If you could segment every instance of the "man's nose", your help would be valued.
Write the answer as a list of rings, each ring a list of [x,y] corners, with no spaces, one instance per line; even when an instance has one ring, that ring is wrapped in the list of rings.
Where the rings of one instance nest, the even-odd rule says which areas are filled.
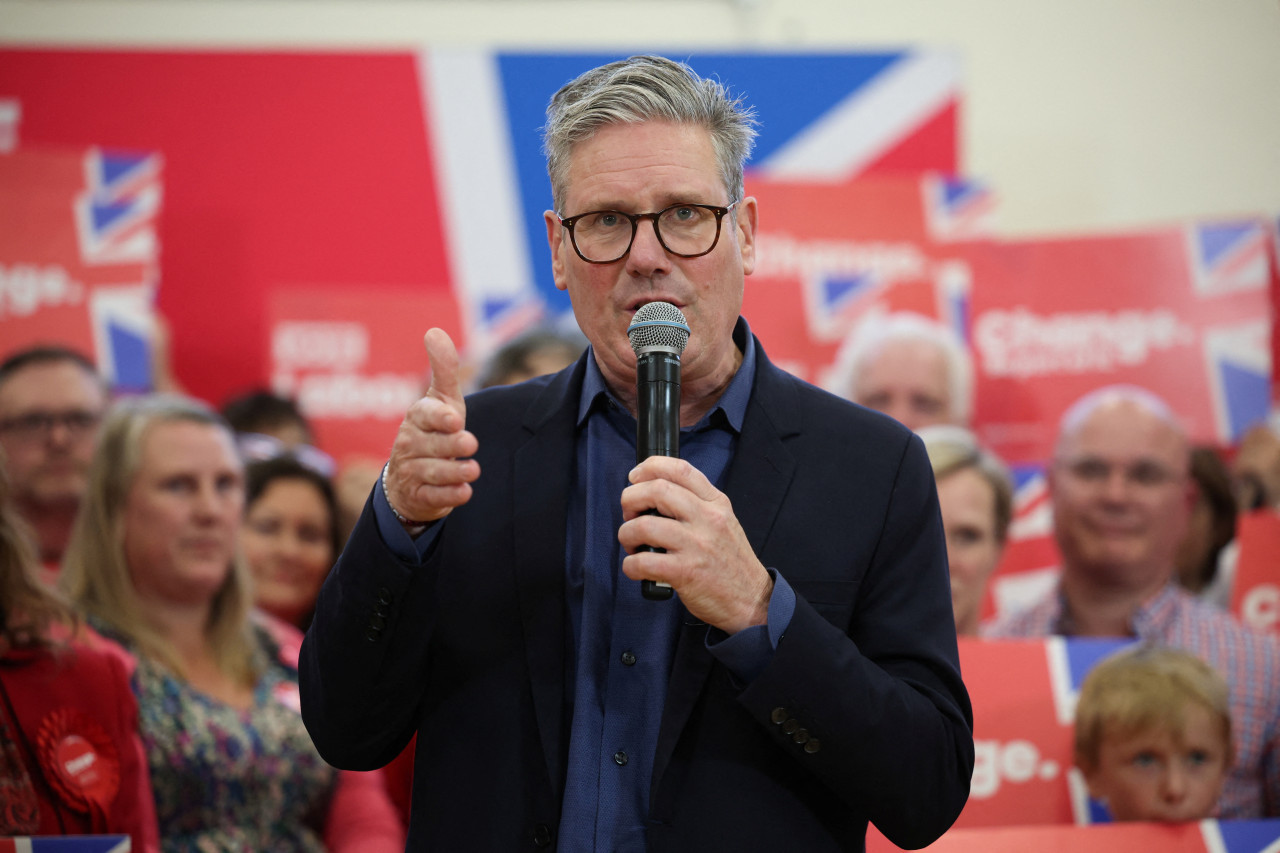
[[[637,228],[627,260],[628,271],[638,275],[648,276],[658,272],[667,272],[670,268],[670,256],[658,238],[656,219],[648,218],[637,223]]]

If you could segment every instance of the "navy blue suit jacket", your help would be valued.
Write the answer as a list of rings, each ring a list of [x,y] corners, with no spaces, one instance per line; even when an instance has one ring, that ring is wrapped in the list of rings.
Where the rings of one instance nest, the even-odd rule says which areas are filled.
[[[651,782],[649,848],[656,851],[765,850],[861,850],[868,819],[900,846],[924,846],[951,825],[967,798],[974,759],[971,708],[959,671],[943,535],[933,480],[921,442],[898,423],[821,391],[772,366],[760,347],[753,393],[724,489],[761,562],[782,572],[797,593],[796,611],[767,668],[749,684],[741,683],[706,650],[707,627],[686,614],[669,683]],[[481,472],[472,500],[449,515],[424,565],[408,565],[386,548],[369,505],[324,588],[301,654],[302,715],[323,757],[340,768],[369,769],[388,763],[418,732],[409,849],[510,851],[554,846],[566,775],[571,677],[567,672],[565,582],[566,512],[573,480],[575,421],[585,361],[557,375],[469,396],[466,426],[478,437]]]

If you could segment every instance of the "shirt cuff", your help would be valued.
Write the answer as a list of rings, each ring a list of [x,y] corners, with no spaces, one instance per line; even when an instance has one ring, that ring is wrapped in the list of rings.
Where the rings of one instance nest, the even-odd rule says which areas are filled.
[[[408,562],[421,563],[439,535],[440,523],[431,523],[418,537],[411,537],[394,513],[379,481],[372,490],[373,507],[379,533],[383,541],[397,557]]]
[[[765,625],[753,626],[731,635],[713,627],[709,630],[706,641],[707,649],[738,678],[748,683],[756,678],[767,666],[794,614],[796,599],[794,591],[777,570],[770,568],[768,572],[774,581]]]

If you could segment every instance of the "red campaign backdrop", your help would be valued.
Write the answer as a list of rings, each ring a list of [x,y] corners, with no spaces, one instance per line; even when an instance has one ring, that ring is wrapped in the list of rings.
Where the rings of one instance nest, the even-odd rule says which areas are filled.
[[[1240,516],[1237,528],[1238,558],[1235,577],[1233,582],[1230,609],[1244,623],[1258,630],[1280,634],[1280,514],[1265,510]]]
[[[0,52],[0,95],[17,97],[22,105],[19,152],[30,146],[95,144],[113,148],[159,150],[165,157],[164,274],[157,305],[173,327],[175,370],[189,391],[217,403],[248,386],[267,383],[268,298],[276,288],[305,286],[312,294],[386,288],[448,294],[450,286],[426,126],[413,53],[84,52],[6,49]]]
[[[374,460],[377,468],[386,457],[406,409],[419,397],[429,381],[428,362],[422,338],[426,329],[439,325],[457,341],[462,331],[456,302],[449,293],[340,291],[333,289],[318,292],[303,289],[276,291],[268,304],[271,384],[277,392],[295,398],[315,430],[317,443],[342,463],[361,457]]]
[[[967,263],[956,250],[956,239],[984,234],[992,199],[982,186],[935,175],[892,177],[870,177],[839,185],[776,182],[758,178],[748,179],[746,192],[760,200],[756,271],[747,279],[743,312],[775,361],[808,381],[841,393],[842,380],[837,365],[841,345],[860,324],[894,311],[913,311],[962,328],[968,285]]]

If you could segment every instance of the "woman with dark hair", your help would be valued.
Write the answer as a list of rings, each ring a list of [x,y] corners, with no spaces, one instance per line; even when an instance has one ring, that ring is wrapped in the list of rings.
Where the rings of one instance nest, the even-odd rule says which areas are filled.
[[[90,471],[88,486],[59,580],[98,630],[121,643],[137,659],[132,684],[140,705],[141,733],[152,775],[163,848],[167,851],[243,850],[298,851],[401,851],[404,831],[387,796],[381,773],[339,773],[319,758],[299,712],[296,660],[302,635],[294,628],[252,609],[250,577],[237,549],[244,504],[244,471],[230,429],[216,413],[197,401],[177,396],[157,395],[123,400],[107,417]]]
[[[250,464],[246,467],[246,510],[240,541],[253,581],[255,606],[304,631],[310,622],[318,593],[340,549],[337,509],[333,488],[325,476],[288,454]]]
[[[157,850],[157,828],[146,760],[138,733],[138,708],[130,687],[125,653],[86,631],[62,598],[37,581],[38,566],[33,543],[10,503],[8,480],[0,453],[0,836],[127,834],[138,852]]]

